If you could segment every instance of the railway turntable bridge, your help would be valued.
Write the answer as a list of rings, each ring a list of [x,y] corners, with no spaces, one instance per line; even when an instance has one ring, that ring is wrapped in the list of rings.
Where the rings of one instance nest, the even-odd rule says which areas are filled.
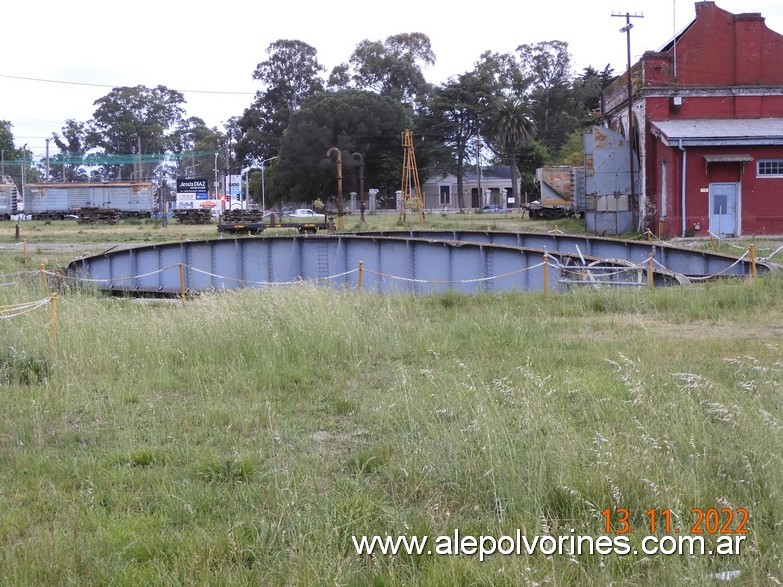
[[[451,290],[467,293],[517,291],[562,291],[582,286],[595,288],[606,287],[668,286],[729,277],[743,277],[775,271],[778,266],[747,254],[738,257],[656,243],[583,236],[480,231],[431,231],[427,230],[309,236],[240,237],[166,243],[114,251],[73,261],[65,270],[69,279],[94,284],[98,289],[114,293],[175,295],[181,293],[310,282],[341,288],[358,288],[369,292],[429,294]]]

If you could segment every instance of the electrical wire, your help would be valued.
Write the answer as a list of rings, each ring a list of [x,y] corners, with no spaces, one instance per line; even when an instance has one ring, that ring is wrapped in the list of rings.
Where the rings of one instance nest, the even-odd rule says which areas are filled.
[[[57,80],[0,74],[0,78],[15,79],[19,80],[70,85],[107,88],[112,88],[123,87],[119,85],[100,84],[96,83],[80,82]],[[182,93],[208,94],[229,95],[247,95],[254,96],[255,92],[222,91],[212,90],[177,90],[173,90]]]

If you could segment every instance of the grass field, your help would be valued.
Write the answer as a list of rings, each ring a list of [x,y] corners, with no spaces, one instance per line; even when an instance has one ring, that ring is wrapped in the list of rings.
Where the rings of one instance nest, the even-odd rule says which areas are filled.
[[[780,584],[783,498],[783,278],[776,274],[759,279],[640,291],[577,291],[566,294],[443,295],[428,297],[360,295],[304,285],[198,296],[185,304],[108,298],[83,290],[59,293],[52,353],[51,305],[0,321],[0,582],[4,585],[608,585],[712,585],[731,578],[731,585]],[[357,555],[352,539],[364,536],[513,536],[596,537],[607,534],[606,519],[610,515],[613,539],[623,535],[639,551],[654,510],[661,538],[665,519],[687,536],[696,522],[692,509],[716,509],[720,528],[702,520],[705,542],[713,549],[722,530],[741,530],[742,507],[750,513],[739,555],[588,554],[454,555]],[[9,241],[0,252],[0,268],[15,284],[0,287],[1,308],[47,298],[39,274],[27,275],[19,249]],[[116,243],[120,234],[72,233],[54,223],[40,227],[55,242]],[[29,265],[66,263],[68,253],[38,250],[31,237]],[[155,238],[162,229],[143,225],[116,226]],[[622,534],[624,509],[634,533]]]

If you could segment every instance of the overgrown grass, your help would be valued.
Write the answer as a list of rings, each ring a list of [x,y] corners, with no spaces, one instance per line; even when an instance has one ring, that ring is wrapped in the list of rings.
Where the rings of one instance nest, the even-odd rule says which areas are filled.
[[[355,585],[712,584],[715,573],[740,570],[736,585],[783,582],[781,563],[783,492],[783,310],[780,275],[762,279],[640,291],[580,291],[564,294],[444,295],[425,297],[360,295],[307,286],[202,295],[184,304],[111,298],[71,291],[58,296],[55,353],[50,356],[50,306],[0,322],[0,365],[7,365],[0,381],[0,467],[0,579],[4,585],[98,584]],[[358,556],[352,548],[353,535],[476,535],[604,535],[605,508],[627,508],[637,532],[630,540],[636,547],[649,524],[645,511],[669,508],[687,531],[693,508],[748,508],[750,535],[740,556],[490,556]],[[0,290],[0,306],[46,296],[38,277]]]

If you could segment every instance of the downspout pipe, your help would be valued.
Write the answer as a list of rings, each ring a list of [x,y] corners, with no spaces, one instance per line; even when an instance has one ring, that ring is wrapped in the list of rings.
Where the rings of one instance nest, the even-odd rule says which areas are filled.
[[[682,153],[682,181],[681,192],[682,204],[681,202],[682,210],[682,237],[685,237],[686,233],[686,180],[687,158],[687,152],[682,145],[682,140],[680,137],[679,142],[679,148]]]

